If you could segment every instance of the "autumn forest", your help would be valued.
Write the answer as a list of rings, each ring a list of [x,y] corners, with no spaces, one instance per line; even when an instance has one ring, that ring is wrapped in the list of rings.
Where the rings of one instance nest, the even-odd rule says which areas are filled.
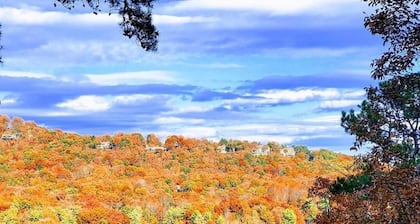
[[[162,143],[155,135],[150,134],[145,137],[139,133],[96,136],[83,136],[58,130],[50,130],[39,126],[35,123],[15,117],[11,120],[4,114],[1,118],[1,133],[3,138],[0,143],[0,223],[303,223],[312,221],[320,211],[326,208],[328,202],[320,197],[309,196],[308,191],[317,177],[332,179],[352,173],[352,157],[324,150],[310,151],[303,146],[295,147],[297,152],[294,156],[284,154],[286,147],[273,142],[262,148],[270,153],[258,154],[259,143],[224,139],[219,142],[212,142],[205,139],[192,139],[179,136],[170,136]],[[220,151],[224,143],[225,147],[236,148],[233,152]],[[110,142],[109,148],[104,146],[104,142]]]

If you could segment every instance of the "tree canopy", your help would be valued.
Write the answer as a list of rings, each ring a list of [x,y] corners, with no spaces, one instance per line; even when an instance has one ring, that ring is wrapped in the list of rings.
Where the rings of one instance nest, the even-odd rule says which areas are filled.
[[[341,124],[346,132],[356,137],[353,148],[358,149],[364,146],[372,148],[367,154],[360,157],[354,165],[359,174],[337,179],[334,183],[322,178],[317,180],[311,192],[329,201],[327,208],[324,213],[316,218],[316,223],[420,223],[420,215],[419,190],[420,184],[420,154],[419,150],[420,126],[420,73],[412,72],[420,55],[420,17],[419,0],[364,0],[370,6],[375,8],[374,12],[365,18],[365,26],[371,33],[380,35],[388,49],[379,59],[375,59],[372,63],[372,78],[377,79],[389,78],[378,85],[365,88],[367,99],[360,104],[357,111],[342,112]]]
[[[407,162],[413,162],[420,156],[419,152],[420,136],[420,73],[414,73],[406,76],[398,76],[386,81],[380,83],[378,87],[372,87],[366,88],[367,92],[367,100],[363,101],[359,107],[361,112],[357,113],[352,109],[349,113],[343,112],[342,121],[342,125],[349,134],[356,135],[355,147],[360,147],[366,143],[372,143],[372,158],[383,163],[396,163],[401,164]]]
[[[420,164],[419,142],[420,134],[420,73],[413,73],[402,76],[395,76],[388,80],[379,83],[379,87],[366,87],[367,97],[361,104],[358,111],[343,112],[341,124],[348,133],[356,137],[354,148],[358,149],[363,146],[369,147],[370,151],[365,155],[361,156],[353,166],[359,174],[337,179],[334,183],[320,177],[314,186],[314,193],[329,200],[329,206],[325,213],[317,217],[316,223],[420,223],[419,204],[420,194],[418,190],[420,186],[419,170]]]
[[[420,53],[420,7],[419,9],[420,1],[418,0],[362,0],[375,9],[374,13],[366,17],[364,21],[364,25],[372,34],[381,36],[384,42],[384,45],[388,45],[388,50],[384,52],[382,56],[372,62],[373,69],[372,72],[372,77],[375,79],[382,79],[386,76],[400,75],[412,68],[417,60]]]

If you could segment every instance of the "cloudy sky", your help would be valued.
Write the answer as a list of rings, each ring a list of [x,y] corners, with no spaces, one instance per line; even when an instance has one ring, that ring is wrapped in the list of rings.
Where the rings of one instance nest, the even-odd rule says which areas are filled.
[[[384,51],[380,38],[372,36],[363,26],[363,12],[371,10],[360,0],[296,0],[292,1],[270,0],[186,0],[182,1],[160,0],[155,5],[153,21],[161,33],[158,52],[150,53],[143,51],[135,42],[122,36],[118,16],[105,14],[94,15],[85,8],[69,11],[60,5],[53,7],[54,1],[24,0],[3,0],[0,10],[4,64],[0,68],[0,113],[24,118],[50,128],[86,134],[113,134],[120,131],[124,132],[157,133],[162,139],[171,134],[212,139],[229,138],[263,142],[272,141],[292,145],[302,144],[314,148],[322,147],[347,153],[353,139],[340,126],[341,111],[356,107],[364,97],[363,87],[374,83],[370,78],[370,62]]]

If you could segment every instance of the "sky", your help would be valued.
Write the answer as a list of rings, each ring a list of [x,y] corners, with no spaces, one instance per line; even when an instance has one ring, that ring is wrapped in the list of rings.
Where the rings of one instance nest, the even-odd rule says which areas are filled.
[[[365,97],[364,87],[377,83],[370,76],[370,62],[385,50],[379,37],[371,35],[363,26],[364,12],[372,11],[360,0],[258,0],[161,0],[156,2],[153,11],[153,21],[160,33],[158,52],[145,52],[134,41],[124,37],[118,23],[121,19],[116,15],[101,14],[96,15],[78,5],[75,10],[69,11],[60,5],[54,6],[54,1],[24,0],[3,0],[0,6],[0,21],[2,25],[2,55],[4,62],[0,67],[0,113],[11,117],[18,116],[46,127],[87,135],[115,134],[119,132],[148,134],[155,133],[163,140],[172,134],[217,141],[222,138],[263,142],[274,141],[288,145],[307,145],[310,149],[325,148],[340,152],[348,153],[355,137],[346,134],[340,124],[341,112],[356,108]]]

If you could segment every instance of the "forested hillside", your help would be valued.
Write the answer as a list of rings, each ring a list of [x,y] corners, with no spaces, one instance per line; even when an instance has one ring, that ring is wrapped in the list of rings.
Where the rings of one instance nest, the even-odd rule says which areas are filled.
[[[220,142],[212,142],[205,139],[191,139],[180,136],[170,136],[162,143],[153,133],[144,137],[139,133],[98,136],[83,136],[58,130],[50,130],[39,126],[32,122],[26,122],[19,118],[13,118],[10,122],[8,116],[1,116],[0,165],[0,223],[303,223],[314,218],[328,203],[317,198],[308,198],[308,191],[317,176],[333,179],[340,176],[351,174],[352,157],[325,150],[313,151],[298,150],[295,156],[285,154],[286,148],[273,142],[264,148],[264,155],[260,155],[258,143],[234,140],[224,140]],[[221,151],[221,147],[236,149],[229,152]]]

